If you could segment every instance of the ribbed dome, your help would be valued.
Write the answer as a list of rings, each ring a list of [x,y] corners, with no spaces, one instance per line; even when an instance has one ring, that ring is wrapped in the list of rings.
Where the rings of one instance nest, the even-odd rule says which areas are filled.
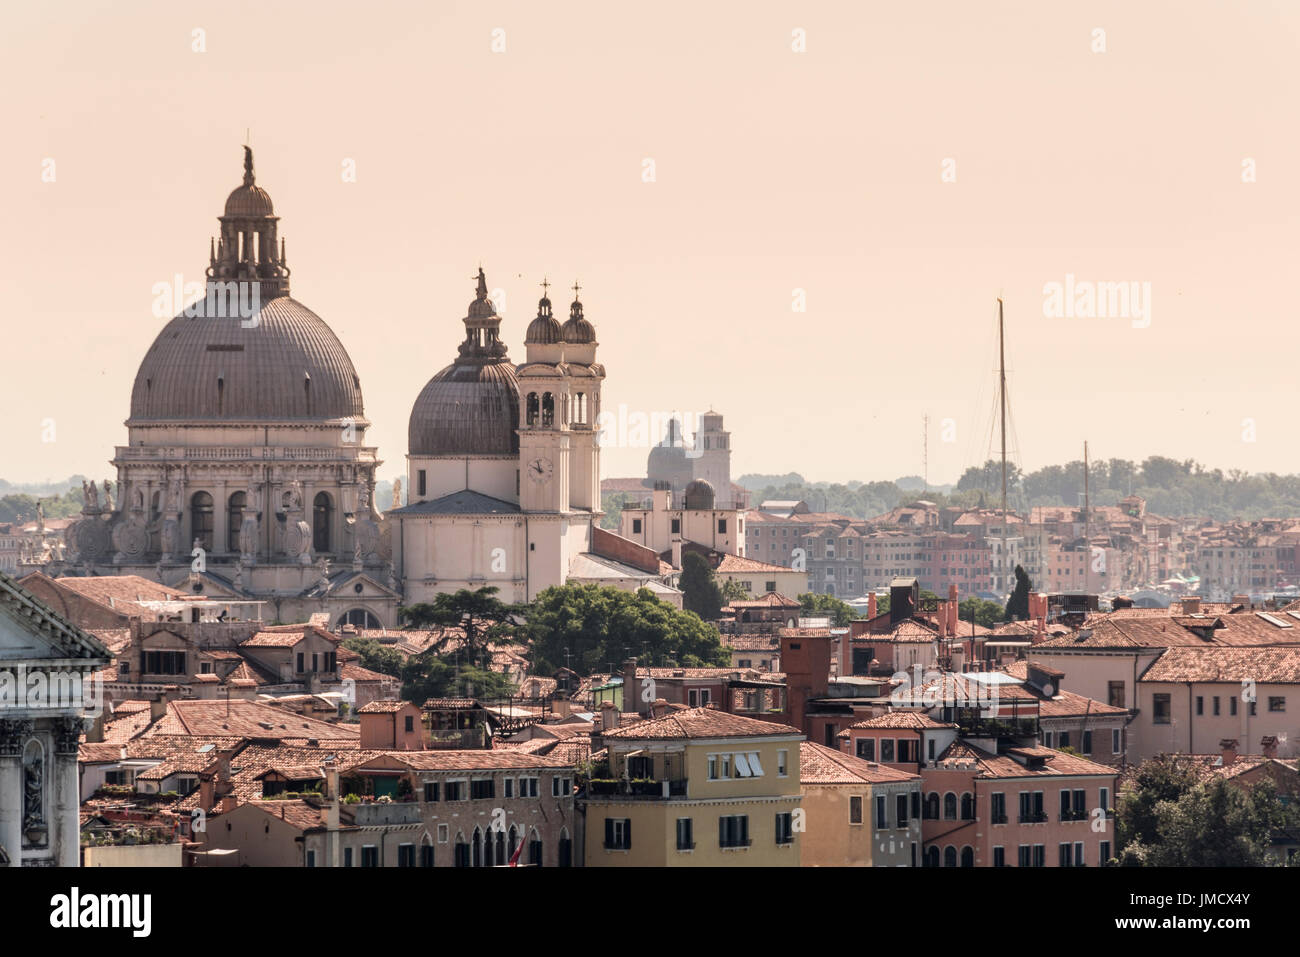
[[[274,215],[273,203],[268,193],[260,187],[251,184],[238,187],[228,196],[223,213],[228,217],[258,217]]]
[[[583,315],[582,303],[576,300],[572,303],[570,318],[564,323],[562,329],[565,343],[593,343],[597,340],[594,327]]]
[[[696,479],[687,484],[684,490],[684,505],[687,510],[710,510],[714,508],[715,500],[715,490],[711,483],[703,479]]]
[[[532,320],[527,329],[525,339],[526,344],[555,344],[562,341],[563,334],[561,324],[552,316],[550,299],[543,298],[539,303],[539,311],[537,316]]]
[[[245,328],[240,318],[176,317],[165,326],[147,353],[136,376],[131,401],[131,422],[207,419],[277,421],[322,420],[364,417],[360,383],[347,352],[327,324],[305,306],[287,296],[262,303],[258,325]]]
[[[477,455],[518,454],[519,386],[513,365],[507,362],[484,362],[468,361],[447,366],[431,379],[415,401],[409,422],[408,449],[410,455],[473,456]]]

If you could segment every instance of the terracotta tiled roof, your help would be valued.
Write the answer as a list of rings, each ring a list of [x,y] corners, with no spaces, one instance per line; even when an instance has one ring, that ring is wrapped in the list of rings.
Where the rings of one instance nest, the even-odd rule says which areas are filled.
[[[380,713],[397,713],[407,706],[408,702],[395,699],[385,699],[372,701],[357,710],[361,714]]]
[[[778,652],[780,647],[779,635],[723,635],[721,644],[735,651]]]
[[[1144,682],[1218,682],[1235,684],[1245,680],[1261,683],[1300,683],[1300,646],[1276,647],[1176,647],[1167,649],[1138,679]]]
[[[324,826],[323,810],[320,806],[301,799],[295,800],[254,800],[245,802],[271,817],[278,819],[301,831],[305,831]],[[221,815],[215,815],[214,820],[219,819]]]
[[[864,729],[875,728],[923,730],[950,728],[956,728],[955,724],[938,722],[924,714],[913,711],[900,710],[890,712],[850,725],[850,729]]]
[[[864,784],[893,783],[920,780],[920,775],[903,771],[873,762],[869,762],[809,741],[801,741],[800,746],[800,785]]]
[[[945,762],[966,760],[975,762],[978,778],[1011,778],[1095,775],[1111,777],[1116,775],[1115,769],[1081,757],[1049,749],[1019,749],[1022,753],[1033,754],[1044,752],[1041,756],[1045,758],[1041,766],[1031,767],[1024,765],[1007,755],[996,755],[958,739],[943,752],[938,759],[941,768]]]
[[[386,763],[397,763],[418,771],[499,770],[563,768],[570,767],[571,763],[561,758],[533,754],[513,749],[499,749],[407,751],[387,751],[360,761],[347,761],[346,771],[352,771],[359,767],[370,764],[382,757]]]
[[[722,574],[755,572],[774,573],[789,573],[793,570],[786,567],[732,554],[725,554],[715,571]]]
[[[257,633],[245,641],[241,643],[241,647],[291,647],[302,641],[307,635],[306,631],[294,631],[264,630]]]
[[[340,679],[364,682],[373,681],[383,682],[387,681],[400,682],[400,678],[369,670],[353,663],[340,664],[339,671]]]
[[[799,602],[775,592],[771,592],[758,599],[735,601],[731,602],[728,607],[733,608],[787,608],[796,609],[801,607]],[[785,571],[791,571],[780,566],[772,566]]]
[[[630,727],[603,732],[604,739],[633,740],[655,740],[732,737],[763,737],[797,735],[802,733],[793,727],[732,714],[709,708],[690,708],[655,719],[649,719]]]
[[[246,700],[217,700],[172,701],[168,704],[167,713],[149,729],[151,734],[230,735],[253,738],[289,738],[356,739],[359,734],[358,726],[330,723],[301,715],[287,713],[281,709]]]

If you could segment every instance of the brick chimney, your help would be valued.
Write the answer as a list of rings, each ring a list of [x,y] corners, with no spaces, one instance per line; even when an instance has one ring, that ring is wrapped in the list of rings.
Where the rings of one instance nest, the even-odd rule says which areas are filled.
[[[658,718],[665,716],[668,712],[668,704],[665,698],[660,697],[655,699],[651,707],[651,717]]]
[[[1222,765],[1226,767],[1231,765],[1236,761],[1239,742],[1237,739],[1225,739],[1220,740],[1219,745],[1221,749],[1222,759]]]
[[[867,615],[868,619],[873,619],[878,615],[877,604],[877,597],[874,590],[868,593],[868,608]]]
[[[609,701],[605,701],[601,703],[601,710],[600,725],[602,731],[609,731],[619,728],[620,714],[615,705]],[[625,686],[625,699],[627,690]]]
[[[948,592],[948,606],[946,610],[948,615],[948,634],[954,637],[958,636],[959,620],[959,594],[956,584],[950,584]]]
[[[1266,735],[1261,738],[1261,751],[1266,758],[1272,759],[1277,757],[1278,741],[1278,737],[1274,735]]]
[[[168,703],[175,700],[179,697],[179,687],[175,685],[165,685],[158,696],[150,702],[150,719],[152,723],[166,714]]]
[[[1182,599],[1182,610],[1184,615],[1192,615],[1200,613],[1200,601],[1199,597],[1186,597]]]
[[[639,711],[638,706],[641,690],[638,685],[636,676],[637,658],[627,658],[623,663],[623,696],[622,711],[627,712]]]

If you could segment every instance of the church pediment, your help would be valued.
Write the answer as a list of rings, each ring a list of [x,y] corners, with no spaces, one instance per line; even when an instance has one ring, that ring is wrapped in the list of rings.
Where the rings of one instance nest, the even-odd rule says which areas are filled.
[[[328,586],[323,588],[319,581],[303,594],[309,597],[327,597],[361,601],[369,599],[388,600],[400,600],[401,594],[383,585],[363,572],[345,571],[333,576],[329,579]]]
[[[60,618],[45,605],[18,585],[10,576],[0,572],[0,661],[13,661],[37,659],[83,659],[90,665],[106,665],[113,659],[109,650],[94,637]]]

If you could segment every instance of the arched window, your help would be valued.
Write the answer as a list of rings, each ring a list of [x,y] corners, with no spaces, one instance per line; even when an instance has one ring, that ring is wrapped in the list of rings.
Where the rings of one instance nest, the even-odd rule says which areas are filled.
[[[926,798],[924,813],[924,819],[938,820],[940,817],[940,798],[937,792],[930,792]]]
[[[506,850],[506,835],[504,830],[499,830],[496,832],[495,845],[495,862],[498,866],[505,865],[508,860]]]
[[[526,402],[526,425],[531,427],[536,425],[539,417],[539,402],[537,393],[533,392],[528,394]]]
[[[213,498],[208,492],[200,491],[193,495],[191,501],[191,517],[192,539],[198,539],[205,550],[209,551],[213,550]]]
[[[313,550],[318,553],[326,553],[331,551],[331,524],[333,508],[330,496],[323,491],[315,495],[313,511]]]
[[[553,394],[549,393],[543,393],[541,408],[541,424],[542,428],[550,428],[554,426],[555,412],[555,402]]]
[[[974,796],[969,792],[964,792],[961,798],[961,820],[974,820],[975,816],[975,807]]]
[[[457,831],[454,853],[454,867],[466,867],[470,866],[471,860],[471,849],[469,844],[465,840],[463,832]]]
[[[473,833],[472,840],[472,856],[471,858],[473,867],[482,867],[484,858],[483,851],[483,842],[481,830],[476,827]]]
[[[420,849],[420,867],[428,867],[430,868],[435,866],[435,848],[430,834],[426,831],[422,839]]]
[[[529,863],[534,866],[541,867],[543,864],[543,847],[542,842],[535,828],[530,831],[530,838],[528,851],[529,855]]]
[[[963,846],[961,853],[961,867],[965,868],[974,866],[974,860],[973,849],[969,846]]]
[[[924,859],[924,866],[929,867],[936,868],[940,866],[940,853],[937,847],[932,846],[926,849]]]
[[[956,794],[952,792],[947,792],[944,797],[944,820],[957,820],[957,798]]]
[[[243,513],[246,503],[246,492],[240,491],[234,493],[229,497],[228,504],[227,540],[226,545],[227,551],[234,552],[239,551],[239,534],[242,523]]]
[[[948,845],[944,851],[944,867],[957,867],[957,852],[954,846]]]
[[[342,615],[337,622],[337,626],[352,625],[359,629],[379,629],[383,627],[382,622],[371,612],[363,608],[354,608]]]
[[[572,842],[567,830],[567,828],[562,828],[558,846],[558,867],[572,867]]]

